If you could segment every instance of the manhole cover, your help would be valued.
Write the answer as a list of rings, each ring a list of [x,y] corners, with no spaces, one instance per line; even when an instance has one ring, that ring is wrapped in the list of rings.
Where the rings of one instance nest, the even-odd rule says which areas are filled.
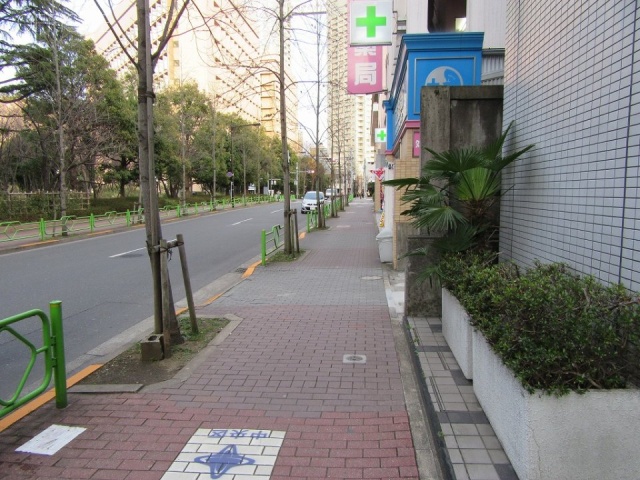
[[[365,276],[360,278],[363,280],[379,280],[383,278],[380,276]]]
[[[352,354],[347,354],[343,355],[343,363],[360,364],[365,364],[366,362],[366,355]]]

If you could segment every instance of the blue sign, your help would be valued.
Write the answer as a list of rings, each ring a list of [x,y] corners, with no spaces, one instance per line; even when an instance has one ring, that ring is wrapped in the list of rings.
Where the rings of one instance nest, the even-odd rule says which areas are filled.
[[[464,32],[456,33],[407,34],[402,37],[390,98],[385,104],[387,115],[387,125],[393,125],[389,130],[387,148],[392,150],[407,121],[418,121],[420,117],[420,89],[425,86],[457,86],[480,85],[481,81],[483,33]]]
[[[464,77],[472,78],[473,64],[465,63],[459,61],[452,61],[447,65],[442,65],[442,59],[436,60],[419,60],[416,65],[418,78],[420,78],[427,72],[424,86],[461,86],[465,85]],[[467,83],[472,83],[467,80]]]

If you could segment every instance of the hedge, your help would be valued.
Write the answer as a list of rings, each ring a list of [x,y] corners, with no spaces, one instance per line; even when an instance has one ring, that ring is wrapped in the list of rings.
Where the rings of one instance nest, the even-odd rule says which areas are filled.
[[[439,266],[442,284],[456,296],[469,314],[472,324],[483,333],[492,347],[528,391],[542,390],[550,394],[561,395],[571,391],[582,393],[589,389],[629,388],[640,363],[637,347],[640,343],[640,305],[637,295],[632,295],[621,285],[603,285],[592,276],[582,276],[572,272],[567,265],[557,263],[544,265],[538,261],[531,269],[522,272],[513,262],[496,262],[496,255],[459,254],[445,256]]]

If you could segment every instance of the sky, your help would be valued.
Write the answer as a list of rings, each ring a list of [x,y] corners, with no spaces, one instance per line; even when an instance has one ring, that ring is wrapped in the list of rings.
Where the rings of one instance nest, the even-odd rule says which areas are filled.
[[[78,31],[82,34],[85,35],[95,29],[97,25],[101,25],[104,21],[98,9],[95,5],[93,0],[73,0],[69,3],[71,7],[83,21],[78,27]]]

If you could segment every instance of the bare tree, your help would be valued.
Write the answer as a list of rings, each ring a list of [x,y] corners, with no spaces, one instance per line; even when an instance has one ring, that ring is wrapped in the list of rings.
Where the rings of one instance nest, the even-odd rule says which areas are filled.
[[[304,14],[312,21],[310,30],[309,32],[314,39],[313,43],[315,48],[315,58],[308,58],[311,71],[315,76],[315,80],[301,82],[311,87],[305,90],[309,98],[315,118],[315,123],[313,131],[304,125],[301,125],[307,132],[315,144],[314,152],[313,156],[315,160],[315,171],[320,173],[320,147],[325,131],[321,132],[320,119],[320,115],[324,111],[326,102],[326,96],[321,93],[322,89],[321,86],[326,85],[326,46],[322,33],[326,29],[326,25],[321,22],[321,16],[327,13],[321,9],[320,3],[316,1],[314,5],[314,11]],[[322,189],[321,181],[321,176],[317,174],[315,187],[317,203],[320,204],[320,193]],[[318,228],[325,228],[326,224],[323,209],[318,209]],[[332,206],[336,204],[331,196]],[[315,99],[310,98],[315,94]]]
[[[152,52],[150,25],[150,15],[149,0],[136,0],[137,16],[137,41],[127,36],[127,32],[117,23],[117,17],[112,6],[108,15],[97,0],[93,2],[100,11],[111,32],[137,73],[138,81],[138,143],[140,174],[140,183],[145,215],[146,243],[151,264],[154,298],[154,333],[163,333],[163,317],[168,316],[171,324],[177,326],[173,309],[173,300],[170,285],[165,285],[164,292],[161,279],[160,254],[161,225],[159,216],[153,144],[154,137],[153,126],[153,74],[157,62],[178,25],[181,18],[191,0],[171,0],[168,5],[163,28],[159,38],[154,38],[156,49]],[[171,344],[183,341],[178,328],[171,330]],[[137,45],[137,57],[131,56],[128,45]]]
[[[279,48],[278,53],[278,69],[270,68],[269,62],[259,61],[255,66],[255,70],[270,70],[276,77],[279,84],[281,137],[282,149],[282,165],[284,181],[284,217],[285,239],[284,249],[286,253],[292,253],[292,240],[289,221],[291,213],[290,202],[290,156],[288,150],[289,140],[287,136],[287,106],[286,95],[288,90],[297,86],[291,79],[285,69],[286,61],[287,44],[291,41],[291,20],[297,16],[313,16],[325,13],[320,11],[307,9],[315,4],[312,0],[304,0],[290,7],[291,2],[284,0],[277,0],[278,10],[261,7],[259,9],[275,20],[272,34],[277,34]],[[316,132],[316,141],[319,137],[319,132]],[[321,28],[318,23],[317,29]],[[319,65],[315,65],[318,70]],[[320,62],[320,56],[317,61]]]

